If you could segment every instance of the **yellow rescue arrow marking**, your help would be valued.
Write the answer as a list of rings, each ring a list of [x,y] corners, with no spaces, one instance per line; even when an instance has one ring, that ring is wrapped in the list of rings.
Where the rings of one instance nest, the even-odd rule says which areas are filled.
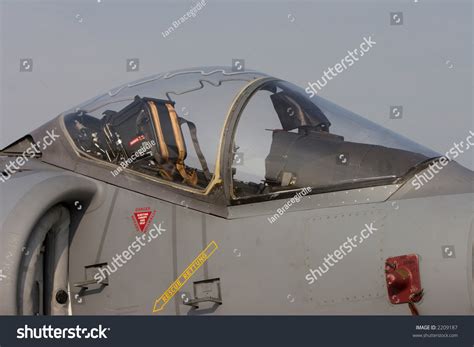
[[[155,302],[153,310],[153,313],[158,312],[163,310],[165,306],[188,280],[192,276],[211,256],[218,248],[216,241],[211,241],[208,245],[191,263],[173,283],[169,287]]]

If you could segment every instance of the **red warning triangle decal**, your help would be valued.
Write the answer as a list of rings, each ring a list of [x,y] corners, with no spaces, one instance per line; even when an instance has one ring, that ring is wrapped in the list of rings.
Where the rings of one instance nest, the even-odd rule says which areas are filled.
[[[142,211],[138,212],[134,212],[134,217],[136,224],[138,228],[141,232],[145,232],[145,230],[149,223],[151,215],[152,215],[152,211]]]

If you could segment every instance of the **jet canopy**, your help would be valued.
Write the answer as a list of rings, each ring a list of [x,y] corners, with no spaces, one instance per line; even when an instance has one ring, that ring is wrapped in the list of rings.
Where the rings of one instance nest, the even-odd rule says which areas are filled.
[[[355,114],[317,96],[311,98],[300,88],[290,83],[255,72],[233,72],[223,68],[199,68],[168,73],[141,80],[112,90],[69,111],[63,119],[74,145],[80,154],[100,162],[112,164],[114,176],[123,171],[140,174],[162,182],[207,192],[223,180],[233,199],[269,197],[276,192],[310,187],[314,189],[335,189],[342,185],[358,186],[367,182],[393,182],[404,177],[414,167],[438,155]]]

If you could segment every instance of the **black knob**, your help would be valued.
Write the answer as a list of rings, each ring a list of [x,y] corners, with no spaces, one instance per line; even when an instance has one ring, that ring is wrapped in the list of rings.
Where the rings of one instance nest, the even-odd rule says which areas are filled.
[[[68,299],[68,295],[67,292],[61,289],[56,292],[56,299],[57,303],[62,305],[63,304],[67,303]]]

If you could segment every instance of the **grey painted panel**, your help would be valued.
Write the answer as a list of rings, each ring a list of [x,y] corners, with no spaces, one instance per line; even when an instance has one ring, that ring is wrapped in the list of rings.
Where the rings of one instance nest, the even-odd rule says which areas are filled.
[[[303,275],[304,253],[303,222],[296,222],[291,218],[283,218],[271,226],[265,217],[250,217],[245,219],[226,221],[215,218],[208,218],[207,223],[209,240],[214,240],[219,244],[219,249],[209,262],[209,277],[221,277],[223,301],[222,307],[218,309],[217,314],[293,314],[304,313],[306,304],[304,300],[305,285],[301,280]],[[307,215],[315,212],[299,212],[300,216]]]
[[[383,251],[383,243],[385,232],[385,211],[372,205],[372,209],[366,210],[359,208],[350,210],[338,208],[307,220],[305,228],[305,264],[308,269],[319,270],[321,275],[316,274],[318,278],[314,283],[310,284],[302,277],[306,286],[310,286],[310,305],[316,312],[325,307],[339,305],[348,308],[355,302],[370,301],[376,298],[386,297],[385,272],[385,265]],[[373,234],[364,231],[365,240],[361,235],[361,231],[366,228],[365,224],[374,227]],[[337,249],[340,260],[334,257],[334,261],[328,258],[328,253],[332,254]],[[370,305],[373,314],[383,313],[380,309]],[[331,265],[323,265],[325,257]],[[361,310],[353,314],[366,313],[366,309]],[[353,239],[351,244],[347,238]],[[309,272],[306,270],[305,275]]]
[[[408,305],[390,305],[387,295],[384,274],[384,263],[388,257],[413,253],[420,255],[421,281],[426,294],[419,306],[421,314],[471,314],[472,276],[472,242],[469,235],[473,216],[472,194],[424,198],[353,207],[342,207],[312,211],[297,211],[286,214],[272,225],[263,217],[252,217],[227,222],[216,218],[209,218],[207,222],[209,239],[215,239],[220,248],[209,262],[209,276],[222,278],[224,305],[217,310],[219,314],[409,314]],[[347,237],[360,232],[364,224],[372,222],[379,230],[321,277],[319,281],[310,285],[305,279],[308,269],[316,267],[328,253],[338,248]],[[453,245],[456,249],[456,259],[443,258],[442,245]]]
[[[471,225],[474,214],[472,203],[474,194],[464,194],[397,201],[398,209],[393,209],[387,218],[386,224],[387,230],[385,234],[385,252],[387,257],[411,253],[419,253],[422,285],[425,289],[425,297],[419,306],[421,314],[472,314],[474,311],[471,305],[472,274],[469,270],[472,263],[472,243],[469,242]],[[454,246],[455,252],[455,258],[446,258],[442,250],[443,246]]]
[[[120,261],[116,261],[123,266],[118,266],[117,270],[110,275],[109,284],[102,292],[90,295],[91,300],[87,299],[87,311],[99,314],[151,314],[155,300],[165,291],[174,280],[173,275],[172,218],[172,205],[167,203],[126,190],[119,189],[110,217],[110,223],[106,231],[92,228],[85,230],[86,237],[95,233],[106,233],[104,238],[103,247],[97,259],[95,257],[87,261],[88,265],[95,262],[107,262],[114,269],[112,265],[114,256],[128,250],[137,237],[141,237],[142,233],[136,229],[131,216],[137,208],[150,207],[152,211],[157,210],[153,221],[148,229],[148,233],[155,222],[157,226],[161,222],[165,231],[155,239],[142,240],[143,244],[137,252],[124,265]],[[177,310],[169,303],[160,314],[175,314]],[[78,252],[85,246],[84,242],[81,247],[77,247]],[[95,244],[99,243],[96,237]]]
[[[370,204],[387,200],[401,185],[385,185],[382,186],[340,191],[310,195],[303,197],[300,202],[293,204],[288,212],[295,211],[316,210],[331,207],[360,205],[363,204]],[[274,201],[270,201],[229,207],[229,219],[241,218],[260,215],[274,215],[290,198],[283,198],[277,199],[277,196]]]
[[[4,220],[15,206],[21,197],[25,196],[31,188],[43,181],[44,181],[52,177],[64,176],[65,172],[58,170],[51,166],[46,164],[42,164],[42,171],[24,171],[15,173],[10,179],[3,183],[0,183],[0,221]]]

